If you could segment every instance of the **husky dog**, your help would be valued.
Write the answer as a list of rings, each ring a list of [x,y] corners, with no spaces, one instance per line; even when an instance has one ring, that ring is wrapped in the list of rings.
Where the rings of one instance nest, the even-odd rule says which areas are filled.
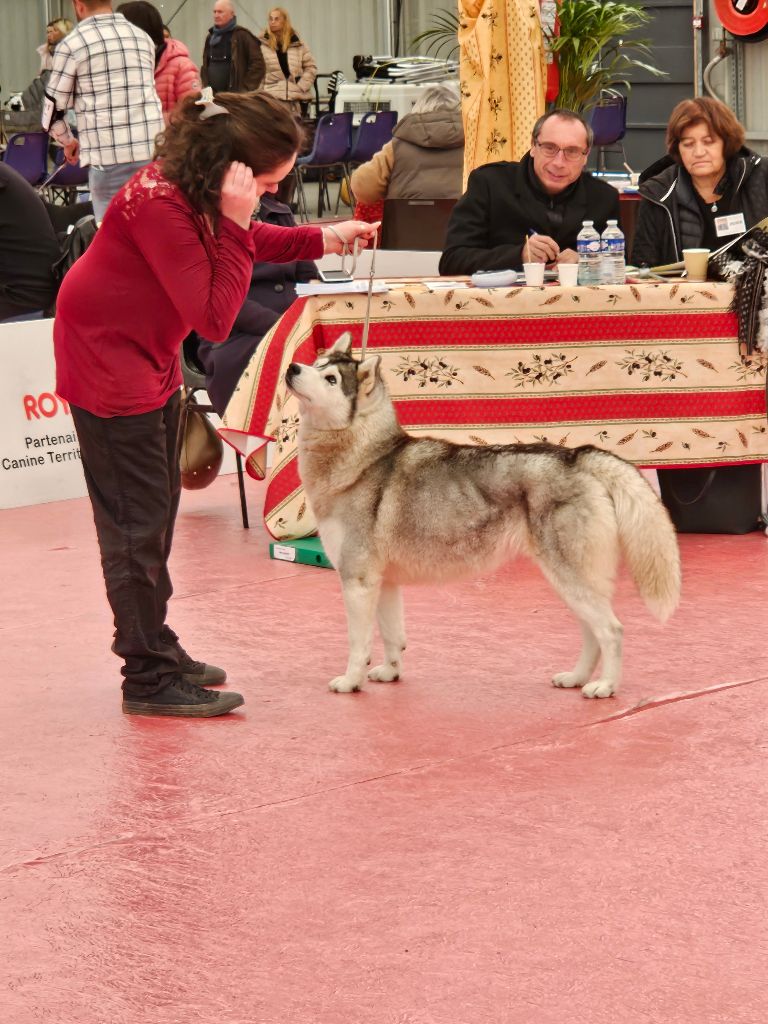
[[[351,354],[351,337],[347,333],[310,366],[291,363],[285,376],[289,390],[298,398],[300,413],[298,444],[299,470],[326,552],[340,574],[348,622],[349,656],[345,673],[329,682],[330,690],[346,693],[360,688],[364,680],[399,680],[405,640],[400,584],[441,581],[487,573],[520,553],[531,557],[580,622],[584,644],[574,669],[553,676],[556,687],[581,687],[585,697],[608,697],[619,691],[623,628],[613,613],[611,599],[621,551],[647,607],[663,622],[677,607],[682,582],[676,533],[662,504],[638,470],[613,454],[587,445],[572,450],[545,443],[479,446],[409,436],[400,426],[375,355],[358,362]],[[368,670],[375,616],[384,642],[384,664]],[[602,658],[602,675],[590,679]]]

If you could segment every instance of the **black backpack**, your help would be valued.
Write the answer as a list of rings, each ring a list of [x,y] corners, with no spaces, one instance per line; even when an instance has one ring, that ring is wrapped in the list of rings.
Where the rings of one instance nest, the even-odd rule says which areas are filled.
[[[59,236],[62,253],[58,260],[53,264],[52,271],[55,280],[60,284],[67,272],[87,249],[95,236],[97,229],[96,218],[90,213],[76,221],[67,234]]]

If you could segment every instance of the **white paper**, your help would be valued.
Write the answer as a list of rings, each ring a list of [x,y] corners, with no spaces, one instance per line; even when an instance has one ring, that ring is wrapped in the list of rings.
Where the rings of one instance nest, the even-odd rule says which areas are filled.
[[[357,279],[351,282],[343,283],[325,283],[316,281],[304,283],[297,283],[295,288],[298,297],[322,295],[353,294],[367,293],[369,285],[368,279]],[[388,292],[389,287],[386,281],[374,280],[372,288],[372,292],[376,294]]]

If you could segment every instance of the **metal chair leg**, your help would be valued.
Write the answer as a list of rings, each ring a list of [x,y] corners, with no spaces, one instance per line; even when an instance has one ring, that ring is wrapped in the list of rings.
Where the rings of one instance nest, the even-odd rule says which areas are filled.
[[[309,220],[307,205],[306,193],[304,188],[303,169],[295,168],[296,178],[297,211],[302,222],[307,223]]]
[[[241,510],[243,528],[249,529],[249,521],[246,497],[242,457],[239,451],[235,453],[236,457],[236,463]]]

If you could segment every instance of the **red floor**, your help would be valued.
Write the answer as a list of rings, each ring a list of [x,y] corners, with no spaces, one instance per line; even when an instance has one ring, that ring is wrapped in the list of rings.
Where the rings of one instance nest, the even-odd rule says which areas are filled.
[[[618,699],[592,702],[549,686],[551,671],[570,666],[578,630],[535,571],[522,562],[484,581],[407,594],[408,649],[404,682],[348,696],[327,693],[326,682],[344,666],[345,634],[339,589],[332,571],[270,561],[258,514],[259,487],[249,484],[256,528],[240,529],[233,476],[205,491],[184,494],[173,565],[177,591],[170,620],[194,655],[224,664],[247,703],[241,712],[208,722],[129,718],[120,714],[119,680],[88,505],[82,500],[0,513],[4,605],[0,619],[5,689],[1,727],[0,912],[4,949],[0,974],[0,1021],[10,1024],[640,1024],[763,1024],[768,1017],[768,770],[768,668],[765,639],[768,545],[765,537],[683,537],[684,604],[667,628],[653,622],[625,579],[616,606],[626,628],[626,681]]]

